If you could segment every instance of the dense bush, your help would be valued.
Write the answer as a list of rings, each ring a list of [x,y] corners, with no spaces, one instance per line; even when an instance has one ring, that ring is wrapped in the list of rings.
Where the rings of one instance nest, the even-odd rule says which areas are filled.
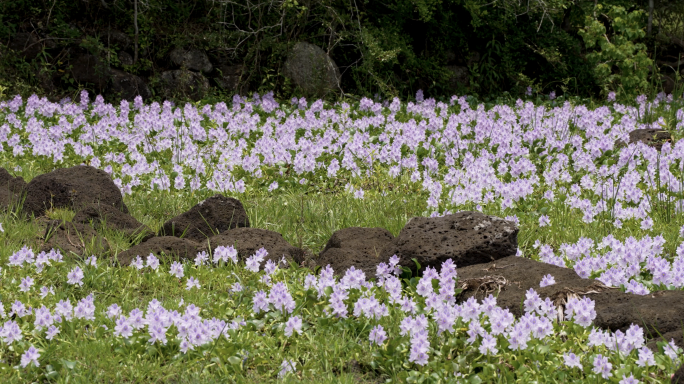
[[[156,73],[171,67],[167,56],[175,46],[204,49],[217,67],[212,76],[218,76],[229,66],[242,65],[238,91],[242,93],[275,90],[278,97],[287,98],[301,93],[280,72],[289,48],[297,41],[307,41],[324,49],[340,67],[342,88],[347,95],[364,96],[375,95],[409,97],[422,88],[428,96],[442,97],[463,92],[484,96],[508,93],[520,94],[529,89],[542,93],[568,93],[585,96],[598,96],[612,91],[629,95],[663,90],[670,91],[679,78],[679,54],[684,48],[684,5],[672,0],[656,0],[651,36],[646,36],[649,12],[648,1],[602,0],[598,2],[579,0],[534,0],[527,2],[476,0],[390,0],[386,1],[296,0],[245,1],[241,0],[18,0],[0,3],[0,39],[10,47],[17,33],[34,33],[40,53],[33,57],[24,57],[0,52],[2,86],[10,92],[28,93],[38,86],[48,93],[73,93],[86,84],[76,84],[69,71],[71,56],[85,52],[100,57],[105,64],[144,77],[155,89]],[[134,62],[125,64],[117,53],[123,50],[130,52]],[[112,31],[122,31],[127,39],[112,38]]]

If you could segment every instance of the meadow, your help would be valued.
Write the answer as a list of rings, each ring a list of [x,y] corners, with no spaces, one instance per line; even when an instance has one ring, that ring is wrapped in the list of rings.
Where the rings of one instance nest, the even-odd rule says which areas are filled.
[[[107,171],[120,189],[132,216],[156,231],[168,220],[218,192],[242,201],[252,226],[280,232],[289,243],[318,254],[335,230],[354,226],[385,228],[396,236],[410,218],[470,210],[508,219],[519,225],[518,255],[575,270],[579,275],[636,294],[684,288],[684,140],[684,102],[666,95],[619,102],[541,98],[483,103],[466,96],[444,101],[423,99],[421,91],[413,101],[363,99],[333,104],[299,99],[278,103],[271,94],[235,97],[229,102],[184,104],[129,102],[107,105],[101,97],[54,103],[34,96],[25,100],[18,96],[0,102],[0,166],[27,181],[52,170],[85,163]],[[112,261],[133,244],[120,232],[98,228],[111,244],[107,252],[80,258],[59,251],[39,252],[43,233],[39,218],[29,217],[17,206],[11,206],[0,214],[0,376],[8,382],[154,382],[493,383],[666,383],[682,363],[682,345],[660,343],[656,353],[647,348],[643,330],[637,325],[624,332],[603,332],[591,326],[593,302],[578,300],[562,322],[555,321],[555,310],[531,294],[525,302],[526,316],[515,319],[491,299],[456,303],[458,265],[447,264],[416,276],[392,262],[380,265],[375,277],[351,270],[336,278],[329,268],[283,267],[270,263],[259,269],[260,254],[240,261],[229,247],[214,251],[212,258],[176,262],[142,254],[142,265],[123,267]],[[629,132],[641,128],[663,129],[673,136],[659,151],[642,143],[629,143]],[[50,219],[71,220],[76,212],[62,208],[47,211]]]

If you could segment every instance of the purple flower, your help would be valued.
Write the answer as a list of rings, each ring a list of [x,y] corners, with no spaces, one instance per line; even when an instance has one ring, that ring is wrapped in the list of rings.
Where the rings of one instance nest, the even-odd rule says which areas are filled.
[[[597,374],[600,374],[605,380],[612,376],[611,369],[612,371],[612,364],[608,360],[608,358],[598,354],[595,358],[593,363],[593,367],[592,371]]]
[[[125,316],[120,316],[116,321],[116,325],[114,329],[114,335],[118,337],[122,337],[127,338],[131,337],[133,333],[133,328]]]
[[[0,337],[5,344],[11,344],[15,341],[23,340],[23,336],[21,330],[18,325],[15,321],[6,321],[0,331]]]
[[[50,325],[47,330],[46,335],[46,339],[51,340],[53,340],[56,335],[60,333],[60,328],[57,327],[53,325]]]
[[[220,246],[215,249],[213,256],[213,261],[216,265],[220,261],[228,262],[229,259],[235,264],[237,264],[238,260],[237,258],[238,252],[232,245],[227,247],[223,246]]]
[[[374,343],[379,346],[383,344],[387,337],[386,333],[384,329],[381,325],[376,325],[375,327],[371,329],[369,336],[370,343],[372,344]]]
[[[31,346],[21,357],[21,363],[20,363],[22,368],[26,368],[29,364],[33,363],[35,367],[39,367],[40,365],[37,359],[41,356],[40,355],[37,349],[33,346]]]
[[[550,219],[548,215],[541,215],[539,218],[539,226],[542,227],[549,225],[550,225]]]
[[[636,362],[638,366],[643,367],[647,367],[652,366],[656,364],[653,353],[649,348],[644,346],[645,347],[641,347],[638,351],[638,359]]]
[[[67,283],[71,285],[76,285],[83,286],[83,284],[82,280],[84,277],[83,271],[78,267],[74,267],[67,275],[68,280]]]
[[[122,311],[120,307],[115,303],[108,307],[106,314],[109,319],[112,319],[121,315]]]
[[[174,261],[171,266],[170,269],[169,273],[179,279],[183,278],[184,276],[184,271],[183,266],[180,262],[176,261]]]
[[[130,266],[132,266],[139,270],[141,270],[144,266],[142,258],[138,255],[130,264]]]
[[[574,353],[564,354],[564,361],[565,365],[571,368],[579,368],[581,371],[583,368],[580,359],[580,357],[575,355]]]
[[[209,258],[208,254],[204,251],[202,251],[197,254],[194,261],[196,266],[200,266],[206,264]]]
[[[296,372],[296,363],[292,360],[286,359],[285,358],[281,364],[281,369],[277,376],[280,378],[284,378],[287,374]]]
[[[261,311],[268,312],[269,308],[269,303],[267,294],[263,291],[259,291],[254,295],[252,299],[253,303],[253,310],[257,315]]]
[[[284,334],[289,337],[292,336],[293,332],[296,332],[301,335],[302,321],[298,316],[292,316],[286,323]]]
[[[153,255],[155,254],[150,253],[147,258],[146,262],[146,266],[150,267],[151,269],[156,271],[158,268],[160,264],[159,260],[158,258]]]
[[[189,277],[186,283],[186,290],[189,290],[193,288],[194,287],[198,289],[202,288],[201,287],[199,281],[199,280],[194,277]]]
[[[495,354],[498,352],[496,339],[489,333],[485,332],[482,338],[482,341],[478,351],[484,355]]]
[[[555,279],[552,275],[548,274],[542,278],[542,279],[540,283],[540,287],[544,287],[552,285],[556,284]]]
[[[33,285],[34,283],[34,279],[29,276],[26,276],[28,277],[22,279],[20,286],[19,284],[20,291],[24,292],[28,292]]]
[[[627,377],[623,374],[622,380],[620,380],[619,384],[638,384],[641,382],[635,378],[634,377],[632,373],[631,372],[629,377]]]

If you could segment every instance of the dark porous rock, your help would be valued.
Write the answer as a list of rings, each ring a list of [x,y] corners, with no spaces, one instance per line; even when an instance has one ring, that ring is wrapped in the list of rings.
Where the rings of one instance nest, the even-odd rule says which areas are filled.
[[[386,247],[381,255],[380,259],[386,260],[395,254],[401,259],[400,264],[411,268],[415,271],[416,266],[411,259],[415,258],[423,268],[430,266],[439,269],[444,261],[451,259],[459,267],[466,267],[471,265],[487,263],[501,258],[517,255],[517,239],[518,229],[515,223],[494,216],[490,216],[477,212],[465,211],[434,218],[415,217],[408,222],[391,244]]]
[[[612,290],[603,292],[586,294],[585,296],[595,301],[596,318],[593,323],[597,327],[614,331],[620,330],[624,332],[634,323],[642,327],[647,338],[651,338],[677,330],[681,331],[684,311],[684,291],[679,290],[667,291],[657,291],[644,296],[621,292],[617,290]]]
[[[684,328],[676,330],[667,333],[659,335],[652,335],[653,337],[649,338],[646,346],[654,352],[663,352],[662,348],[658,346],[658,343],[669,343],[672,339],[679,348],[684,348]],[[684,384],[684,382],[681,383]]]
[[[16,194],[21,194],[27,184],[22,177],[18,176],[13,176],[4,168],[0,167],[0,189],[4,189]]]
[[[154,232],[148,227],[140,222],[132,216],[122,212],[113,206],[104,204],[91,203],[75,214],[71,222],[85,224],[89,224],[98,229],[104,226],[108,228],[124,232],[128,237],[132,239],[144,241],[154,236]]]
[[[171,236],[165,236],[161,237],[153,237],[146,241],[134,246],[116,256],[121,266],[127,266],[139,256],[145,260],[149,254],[153,254],[158,257],[167,257],[171,260],[181,260],[194,259],[196,255],[198,244],[190,240],[180,238]]]
[[[110,47],[115,48],[115,47],[121,50],[127,50],[133,47],[133,39],[123,32],[119,30],[112,29],[107,32],[105,39],[105,43],[109,45]]]
[[[36,33],[26,32],[19,32],[14,35],[10,41],[9,46],[13,50],[18,52],[24,59],[30,60],[34,59],[39,55],[43,48],[40,37]]]
[[[183,69],[177,70],[164,71],[159,75],[160,89],[161,96],[168,99],[172,99],[176,97],[186,97],[196,101],[201,99],[205,96],[209,89],[209,82],[204,76],[198,73]]]
[[[206,53],[203,50],[193,49],[176,48],[170,52],[169,56],[171,60],[176,66],[190,70],[199,71],[206,73],[210,73],[212,71],[213,67]]]
[[[125,99],[132,102],[136,96],[140,95],[143,99],[147,99],[152,96],[151,92],[146,83],[138,76],[119,70],[113,69],[111,72],[111,84],[109,89],[111,93],[118,95],[121,99]]]
[[[388,262],[388,257],[384,259],[380,257],[382,250],[391,243],[394,237],[390,232],[382,228],[374,228],[352,227],[339,230],[333,233],[325,247],[316,260],[316,264],[323,267],[329,264],[337,275],[344,274],[351,266],[364,271],[367,279],[375,277],[376,269],[377,265],[381,262]]]
[[[97,89],[102,90],[106,87],[111,76],[111,71],[105,62],[94,55],[89,54],[85,54],[79,56],[71,62],[71,74],[75,81],[79,83],[86,83],[94,85]]]
[[[283,69],[283,74],[292,80],[294,84],[301,88],[304,93],[308,96],[319,97],[323,97],[329,93],[339,90],[340,78],[341,77],[339,69],[334,61],[324,50],[317,46],[309,43],[301,42],[297,42],[287,56]]]
[[[239,200],[217,194],[192,207],[191,209],[165,222],[160,231],[161,235],[181,237],[189,239],[197,242],[202,242],[206,239],[230,229],[241,227],[249,227],[250,225],[246,212],[242,204]]]
[[[243,65],[233,65],[231,66],[224,66],[218,67],[219,73],[220,71],[220,76],[216,77],[215,80],[218,86],[225,91],[233,92],[238,90],[239,81],[241,77],[242,72],[244,68]]]
[[[124,51],[120,51],[117,56],[120,64],[122,66],[130,66],[134,64],[134,62],[133,57],[129,53]]]
[[[60,220],[47,221],[44,238],[45,244],[41,247],[41,251],[49,252],[52,249],[60,249],[64,255],[89,256],[93,254],[97,255],[108,250],[109,246],[106,240],[102,237],[91,227],[85,224],[68,222]]]
[[[660,129],[639,129],[629,132],[629,144],[640,142],[652,147],[659,151],[661,150],[664,143],[673,141],[671,135],[668,131]],[[627,146],[621,139],[615,142],[615,148],[621,148]]]
[[[671,384],[684,384],[684,365],[683,363],[675,373],[671,379]]]
[[[263,229],[242,227],[226,231],[207,240],[203,244],[198,250],[198,252],[206,252],[211,255],[215,249],[220,246],[232,246],[237,250],[239,259],[243,260],[255,254],[257,250],[264,248],[268,253],[261,265],[262,269],[268,259],[278,264],[284,256],[289,263],[293,261],[300,264],[306,260],[310,255],[305,251],[299,248],[293,246],[284,239],[280,233]],[[285,268],[284,264],[279,264],[279,267]]]
[[[46,210],[54,208],[69,208],[75,211],[79,210],[88,204],[98,202],[104,205],[110,205],[128,214],[128,209],[124,204],[121,192],[112,180],[109,174],[102,170],[90,166],[80,165],[69,168],[62,168],[36,177],[29,182],[26,187],[26,197],[24,203],[24,210],[28,215],[32,214],[37,217],[45,214]]]
[[[564,268],[522,257],[510,256],[490,263],[473,265],[463,268],[457,267],[457,288],[464,289],[458,297],[458,301],[462,302],[471,297],[481,300],[491,294],[496,297],[498,306],[509,309],[514,316],[518,317],[524,314],[523,305],[527,291],[531,288],[535,290],[544,301],[547,297],[555,301],[567,299],[567,293],[577,293],[611,289],[592,279],[583,279],[572,269]],[[544,287],[540,287],[541,278],[549,274],[554,277],[555,284]]]

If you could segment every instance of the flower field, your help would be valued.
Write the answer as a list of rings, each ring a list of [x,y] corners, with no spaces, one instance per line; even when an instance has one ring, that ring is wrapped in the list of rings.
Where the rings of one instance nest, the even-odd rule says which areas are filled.
[[[507,383],[668,383],[682,362],[682,346],[673,340],[655,342],[639,323],[614,332],[595,327],[596,303],[588,297],[570,298],[562,310],[532,289],[526,291],[521,317],[497,305],[496,293],[481,300],[460,300],[459,264],[449,261],[414,272],[397,255],[380,262],[373,276],[354,268],[339,272],[315,259],[336,230],[352,227],[381,227],[397,236],[413,216],[440,217],[461,211],[476,211],[506,219],[519,227],[517,255],[572,270],[583,279],[592,279],[620,291],[641,296],[684,288],[684,140],[684,103],[661,94],[651,101],[642,96],[628,105],[612,101],[597,105],[564,100],[510,100],[491,105],[455,95],[447,103],[423,98],[420,91],[413,102],[390,100],[329,103],[301,99],[279,104],[270,93],[210,104],[134,103],[106,104],[100,96],[90,103],[86,91],[78,102],[16,97],[0,102],[0,166],[27,181],[52,171],[84,164],[106,171],[118,188],[131,215],[157,233],[165,222],[217,193],[238,199],[243,204],[252,227],[278,232],[290,243],[314,255],[305,263],[269,259],[264,247],[244,258],[231,246],[219,246],[184,261],[146,253],[124,267],[116,257],[143,240],[106,227],[96,228],[109,247],[77,256],[60,249],[44,249],[46,219],[72,221],[76,211],[62,207],[49,208],[41,218],[29,215],[15,202],[0,210],[0,376],[8,382],[184,382]],[[639,141],[629,134],[640,128],[656,133]],[[557,284],[551,273],[539,281],[539,289]]]

